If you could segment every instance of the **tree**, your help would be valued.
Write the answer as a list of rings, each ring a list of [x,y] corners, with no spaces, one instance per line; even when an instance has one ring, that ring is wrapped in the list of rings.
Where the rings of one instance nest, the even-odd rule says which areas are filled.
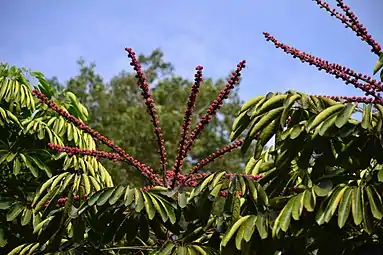
[[[42,108],[48,108],[82,131],[109,148],[112,152],[70,145],[64,146],[56,141],[48,144],[51,151],[57,151],[72,161],[78,161],[84,157],[109,159],[129,163],[140,171],[150,185],[139,188],[120,185],[102,188],[93,194],[97,187],[84,169],[73,169],[62,174],[76,176],[72,181],[57,182],[57,174],[46,181],[35,197],[37,205],[52,197],[66,195],[64,206],[47,206],[42,216],[42,223],[33,227],[35,234],[23,244],[13,249],[12,253],[61,254],[285,254],[373,254],[381,250],[383,208],[381,195],[383,170],[382,145],[383,102],[379,94],[383,84],[366,75],[360,75],[342,66],[326,62],[278,42],[274,37],[265,32],[266,38],[288,53],[352,84],[366,93],[368,97],[345,97],[315,96],[289,90],[285,93],[272,93],[254,98],[244,104],[234,122],[231,137],[233,142],[205,159],[200,160],[189,173],[182,172],[183,160],[193,145],[234,87],[238,84],[245,62],[241,61],[223,89],[194,126],[190,121],[202,80],[202,67],[198,65],[188,101],[174,165],[167,164],[167,147],[161,127],[161,121],[144,73],[133,51],[126,49],[137,78],[137,86],[141,92],[154,129],[160,167],[156,169],[137,160],[114,143],[59,106],[44,88],[33,90],[34,97],[39,98]],[[253,141],[255,150],[242,174],[220,171],[211,173],[199,172],[199,167],[240,146],[245,152]],[[338,0],[338,5],[345,14],[335,13],[336,18],[340,19],[370,45],[380,58],[373,72],[379,72],[383,65],[381,48],[360,24],[343,1]],[[73,190],[82,197],[86,194],[92,194],[89,198],[79,201],[74,194]],[[334,12],[326,3],[317,0],[318,4],[330,12]],[[93,177],[102,179],[106,172],[97,172]],[[264,145],[274,137],[274,145],[269,148]],[[355,113],[362,113],[362,119],[355,118]],[[36,212],[39,208],[33,207],[31,212]],[[66,192],[56,193],[57,188]],[[73,108],[81,108],[75,102]],[[84,109],[73,113],[85,113]]]

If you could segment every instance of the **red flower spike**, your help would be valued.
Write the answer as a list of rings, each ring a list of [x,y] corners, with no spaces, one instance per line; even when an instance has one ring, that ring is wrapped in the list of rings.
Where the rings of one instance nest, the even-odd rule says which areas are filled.
[[[164,143],[164,137],[162,131],[160,127],[160,123],[155,107],[154,101],[150,92],[148,83],[146,78],[141,68],[140,64],[135,56],[135,52],[133,52],[131,48],[125,48],[125,51],[128,52],[128,55],[131,60],[130,64],[136,72],[136,77],[138,80],[137,85],[142,91],[142,95],[145,100],[145,103],[147,107],[147,110],[152,119],[152,123],[154,127],[154,131],[156,136],[160,157],[163,175],[163,181],[165,181],[165,176],[167,165],[167,158],[166,151]]]
[[[303,63],[306,62],[317,67],[318,70],[324,70],[328,73],[334,76],[343,80],[347,84],[351,84],[365,92],[366,96],[372,95],[376,100],[382,100],[381,96],[379,92],[383,91],[383,83],[377,81],[366,75],[358,74],[349,68],[340,65],[335,63],[331,63],[322,59],[301,51],[297,49],[281,43],[268,33],[264,31],[264,35],[267,41],[270,41],[274,44],[276,48],[280,48],[284,50],[284,52],[293,56],[293,58],[299,58]]]
[[[194,110],[197,96],[198,95],[200,86],[203,80],[202,75],[203,66],[196,66],[196,74],[193,76],[195,77],[188,100],[187,107],[185,111],[184,121],[181,127],[182,129],[181,138],[179,144],[178,151],[175,162],[173,168],[174,173],[175,171],[175,177],[172,186],[174,186],[176,179],[182,168],[183,160],[186,155],[188,136],[190,131],[191,121],[191,117]]]
[[[358,17],[350,9],[350,7],[345,4],[343,0],[337,0],[337,6],[346,14],[342,14],[333,9],[332,9],[328,3],[322,0],[313,0],[323,9],[324,9],[332,15],[330,16],[334,16],[344,24],[346,28],[349,28],[356,33],[356,34],[361,40],[366,42],[371,48],[372,52],[379,56],[382,54],[382,50],[381,46],[376,42],[368,32],[366,28],[358,21]]]
[[[233,143],[229,144],[223,148],[222,148],[211,154],[205,158],[199,161],[190,171],[191,174],[196,172],[209,163],[213,161],[217,158],[221,158],[220,157],[228,152],[230,152],[235,149],[239,147],[243,144],[244,138],[242,138]]]

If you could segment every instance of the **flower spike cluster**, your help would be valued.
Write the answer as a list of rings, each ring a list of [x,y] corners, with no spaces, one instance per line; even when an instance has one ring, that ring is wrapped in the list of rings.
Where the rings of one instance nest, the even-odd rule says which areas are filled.
[[[133,66],[136,73],[136,77],[138,81],[137,83],[138,87],[142,90],[142,95],[145,100],[145,103],[147,107],[147,111],[152,119],[151,121],[154,127],[154,130],[157,140],[161,163],[162,168],[163,176],[165,176],[167,165],[167,156],[165,147],[164,143],[164,139],[160,125],[160,123],[152,96],[149,89],[149,86],[140,64],[135,56],[135,52],[133,52],[131,48],[125,48],[125,51],[128,52],[128,56],[131,60],[130,66]]]
[[[224,89],[222,89],[216,99],[212,102],[207,111],[207,113],[202,116],[196,126],[191,133],[187,148],[185,151],[184,157],[186,157],[187,152],[191,150],[194,142],[203,131],[205,127],[210,121],[220,108],[223,104],[223,101],[228,98],[229,95],[234,88],[239,82],[240,77],[242,69],[246,67],[246,61],[242,60],[237,66],[236,70],[232,72]]]
[[[334,16],[344,24],[346,28],[349,28],[356,33],[359,38],[367,43],[371,48],[371,52],[372,52],[379,56],[382,54],[382,49],[380,45],[373,38],[369,33],[365,27],[359,22],[358,18],[355,13],[351,11],[350,7],[345,4],[343,0],[337,0],[337,6],[345,13],[343,14],[335,10],[337,9],[331,7],[328,3],[322,0],[314,0],[320,7],[324,9],[332,15],[330,16]]]
[[[145,176],[151,181],[151,185],[143,188],[143,190],[149,190],[152,185],[161,185],[165,187],[172,183],[171,187],[173,188],[177,185],[181,185],[187,187],[193,187],[197,185],[199,180],[209,175],[206,173],[198,173],[196,172],[209,163],[242,145],[243,141],[242,139],[228,145],[203,159],[192,168],[187,175],[181,174],[181,169],[183,161],[195,140],[223,104],[224,99],[228,97],[231,91],[239,82],[242,70],[245,66],[245,61],[241,61],[237,66],[237,68],[231,75],[225,87],[211,104],[206,114],[202,116],[199,122],[190,134],[191,118],[195,105],[200,86],[203,80],[202,75],[203,66],[197,66],[194,82],[189,96],[183,124],[177,156],[172,170],[167,171],[167,159],[163,136],[155,106],[149,87],[144,74],[134,52],[129,48],[125,48],[131,60],[130,64],[136,72],[137,85],[142,91],[142,95],[145,101],[147,107],[147,111],[151,118],[158,144],[163,175],[162,178],[150,167],[140,162],[128,154],[121,148],[116,145],[110,140],[91,128],[59,106],[38,90],[33,90],[33,95],[40,99],[39,103],[44,104],[80,129],[89,134],[96,140],[108,146],[113,152],[109,152],[96,150],[81,149],[76,147],[62,146],[51,143],[47,144],[50,149],[60,152],[65,152],[70,156],[75,155],[92,156],[98,158],[105,158],[114,161],[124,161],[136,167]],[[250,179],[259,180],[262,176],[245,175]],[[229,177],[233,175],[228,174],[224,176]]]

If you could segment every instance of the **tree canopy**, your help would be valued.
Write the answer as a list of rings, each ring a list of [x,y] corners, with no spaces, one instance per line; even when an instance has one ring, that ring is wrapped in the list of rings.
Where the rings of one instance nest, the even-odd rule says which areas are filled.
[[[236,110],[234,119],[228,117],[237,101],[232,99],[226,112],[223,103],[236,89],[246,62],[239,62],[224,84],[203,79],[203,66],[197,66],[193,82],[171,75],[171,65],[161,62],[161,52],[155,50],[151,57],[137,57],[131,48],[125,49],[135,74],[122,73],[106,85],[94,71],[94,67],[82,65],[79,75],[68,82],[68,90],[55,79],[48,82],[41,73],[1,64],[0,70],[0,250],[2,254],[137,254],[165,255],[172,254],[247,254],[251,255],[286,254],[378,254],[382,251],[383,185],[382,131],[383,119],[383,55],[381,47],[361,24],[343,0],[337,0],[339,11],[334,10],[324,1],[316,0],[317,4],[342,22],[369,46],[378,59],[372,73],[380,73],[381,81],[303,52],[282,43],[268,33],[264,33],[266,40],[296,58],[330,74],[363,91],[366,97],[312,95],[292,90],[283,93],[273,92],[252,98]],[[231,172],[226,169],[211,169],[207,166],[221,156],[232,155],[228,163],[217,163],[214,168],[241,165],[234,151],[240,147],[242,153],[251,153],[242,171]],[[126,164],[141,175],[142,183],[115,184],[113,179]],[[109,164],[102,159],[118,163],[114,175],[109,174]],[[219,90],[214,100],[210,99],[210,92]],[[169,74],[168,78],[158,76],[159,70]],[[118,140],[113,142],[105,133],[115,136]],[[232,126],[229,134],[224,132],[228,124]],[[136,150],[137,156],[128,151],[131,146]],[[151,124],[150,128],[144,127],[143,121]],[[176,120],[181,122],[181,128],[175,125]],[[153,147],[159,151],[152,154]]]

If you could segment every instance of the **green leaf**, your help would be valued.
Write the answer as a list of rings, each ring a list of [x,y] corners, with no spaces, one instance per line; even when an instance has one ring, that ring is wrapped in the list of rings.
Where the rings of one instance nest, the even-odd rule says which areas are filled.
[[[240,227],[245,229],[244,230],[243,239],[246,241],[244,242],[249,242],[253,234],[257,220],[257,216],[255,215],[251,215],[249,219]]]
[[[144,204],[148,217],[149,220],[152,220],[154,217],[156,213],[156,210],[151,199],[146,193],[142,193],[144,200]]]
[[[326,208],[325,217],[325,221],[328,223],[335,212],[343,195],[345,191],[348,187],[347,186],[343,187],[343,188],[335,190],[332,194],[328,204]]]
[[[112,205],[116,203],[120,198],[125,190],[125,187],[120,185],[121,186],[119,186],[114,190],[113,194],[109,199],[109,204]]]
[[[308,124],[307,130],[311,130],[316,127],[325,120],[333,114],[339,111],[344,108],[344,105],[342,104],[336,104],[334,105],[329,107],[324,110],[317,115],[309,125]]]
[[[6,238],[4,234],[4,231],[1,227],[0,230],[0,248],[5,247],[6,244],[8,243]]]
[[[302,125],[295,125],[292,129],[290,133],[290,138],[294,140],[294,139],[298,138],[304,129],[304,126]]]
[[[5,210],[11,207],[13,203],[12,201],[0,201],[0,210]]]
[[[303,204],[302,202],[304,193],[303,192],[295,196],[293,205],[292,210],[292,216],[294,220],[299,220],[300,217],[303,210]]]
[[[281,229],[285,232],[287,231],[290,224],[292,211],[293,207],[294,199],[290,199],[286,205],[282,210],[279,217],[278,223]]]
[[[344,194],[340,202],[340,204],[338,210],[338,224],[339,228],[343,228],[349,216],[351,208],[351,201],[353,189],[349,188],[344,192]]]
[[[371,127],[372,113],[372,104],[367,104],[369,105],[364,104],[366,105],[363,105],[362,122],[361,124],[362,128],[367,129],[369,129]]]
[[[339,128],[343,127],[348,121],[350,118],[356,106],[356,104],[352,103],[348,103],[344,109],[338,114],[335,123],[335,125]]]
[[[383,55],[382,53],[379,59],[375,65],[373,72],[374,76],[383,66]]]
[[[313,212],[315,208],[315,197],[314,199],[315,194],[310,190],[305,190],[303,193],[301,202],[308,212]]]
[[[26,208],[25,208],[22,215],[21,221],[21,225],[23,226],[27,225],[30,221],[32,217],[33,211],[32,213],[32,209]]]
[[[97,201],[97,206],[101,206],[105,204],[112,195],[115,190],[115,188],[109,188],[103,191],[105,192],[102,193]]]
[[[254,182],[254,186],[256,187],[258,194],[261,200],[266,206],[269,205],[269,200],[267,194],[264,189],[258,182]]]
[[[248,185],[249,191],[249,193],[254,202],[256,202],[258,199],[258,193],[256,187],[255,189],[255,185],[253,181],[246,176],[246,178],[245,176]]]
[[[178,203],[180,207],[181,208],[185,208],[187,205],[187,200],[186,193],[179,193],[178,196]]]
[[[357,187],[353,187],[352,200],[352,213],[355,225],[359,225],[362,221],[363,217],[362,210],[361,191],[361,189],[359,186]]]
[[[101,190],[92,195],[88,201],[88,205],[91,206],[92,206],[97,202],[101,195],[102,193],[103,195],[104,190]]]
[[[368,186],[366,187],[366,191],[368,198],[369,202],[371,211],[374,218],[381,220],[383,216],[383,212],[382,201],[380,196],[376,190],[373,186]]]
[[[247,216],[242,217],[235,222],[228,230],[225,234],[221,242],[221,246],[224,247],[225,247],[230,240],[238,229],[250,216],[251,215],[247,215]]]
[[[25,155],[20,153],[19,156],[20,154],[20,156],[23,160],[28,169],[30,170],[34,177],[38,177],[38,171],[32,164],[28,156]]]
[[[235,222],[238,218],[239,220],[240,214],[240,208],[241,210],[240,203],[240,197],[237,195],[235,195],[233,203],[233,210],[232,217]]]
[[[134,191],[135,193],[135,208],[136,212],[140,212],[144,207],[144,201],[142,193],[137,189],[135,187]]]
[[[157,212],[159,212],[164,223],[165,222],[168,220],[168,216],[165,210],[159,203],[156,198],[156,197],[149,193],[148,194],[151,198],[151,200]]]
[[[8,212],[6,216],[6,220],[8,221],[12,221],[23,211],[25,207],[21,203],[17,203],[12,206],[12,207]]]
[[[20,173],[21,163],[19,159],[17,158],[19,157],[16,157],[13,164],[13,173],[14,175],[18,175]]]

